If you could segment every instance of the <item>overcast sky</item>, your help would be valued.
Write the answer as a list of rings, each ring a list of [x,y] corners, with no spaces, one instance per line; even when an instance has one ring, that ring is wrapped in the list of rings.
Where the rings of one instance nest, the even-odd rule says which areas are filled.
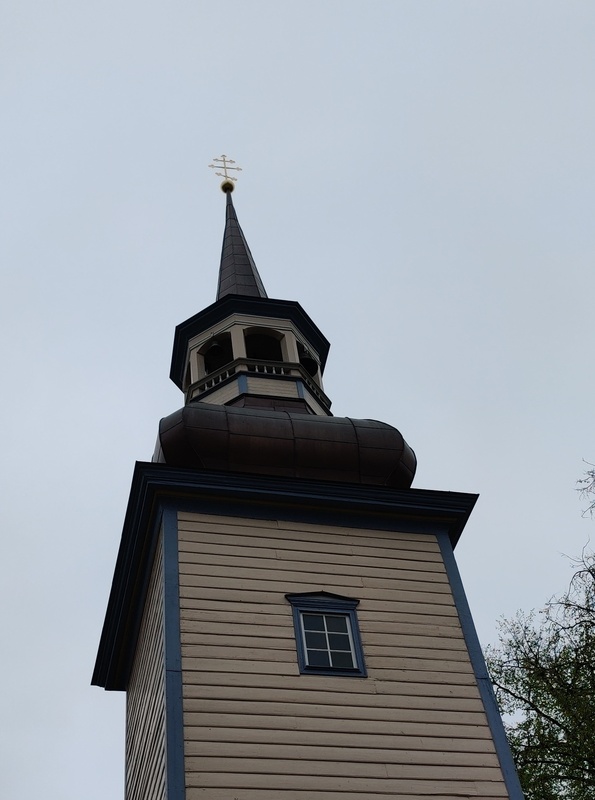
[[[532,608],[566,586],[572,571],[562,554],[579,555],[595,524],[582,516],[576,481],[595,454],[593,435],[593,302],[595,283],[595,3],[567,0],[304,1],[102,0],[5,0],[0,10],[2,281],[0,300],[2,391],[2,640],[0,707],[0,797],[24,800],[102,800],[123,797],[124,696],[89,687],[135,460],[151,459],[159,419],[182,405],[182,396],[168,378],[174,326],[214,301],[225,204],[209,162],[225,152],[243,167],[234,203],[270,297],[298,300],[332,343],[324,385],[336,415],[378,419],[398,427],[419,456],[415,487],[481,493],[456,553],[482,641],[495,642],[497,617]]]

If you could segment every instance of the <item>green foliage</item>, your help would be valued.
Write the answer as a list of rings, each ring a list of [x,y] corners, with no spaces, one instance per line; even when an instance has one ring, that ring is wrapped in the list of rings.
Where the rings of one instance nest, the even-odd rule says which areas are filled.
[[[505,719],[505,725],[522,786],[528,800],[595,800],[595,554],[591,553],[576,564],[576,571],[567,592],[562,597],[551,600],[539,614],[519,614],[512,620],[504,620],[501,624],[499,647],[488,649],[487,658],[498,702]]]

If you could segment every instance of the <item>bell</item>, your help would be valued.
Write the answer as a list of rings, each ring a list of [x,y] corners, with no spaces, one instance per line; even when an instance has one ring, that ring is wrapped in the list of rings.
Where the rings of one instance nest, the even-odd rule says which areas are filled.
[[[315,359],[306,351],[303,355],[300,356],[300,362],[310,376],[314,377],[316,374],[318,369],[318,365]]]
[[[232,360],[231,355],[222,344],[221,342],[215,339],[207,350],[204,356],[205,367],[207,374],[211,373],[219,369]]]
[[[210,358],[216,359],[221,356],[223,349],[219,341],[215,339],[208,349],[206,355]]]

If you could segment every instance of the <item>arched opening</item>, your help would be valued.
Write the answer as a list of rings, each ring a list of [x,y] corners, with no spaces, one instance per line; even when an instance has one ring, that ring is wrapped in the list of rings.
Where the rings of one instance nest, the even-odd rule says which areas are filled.
[[[315,377],[318,371],[318,363],[304,346],[299,341],[297,344],[300,364],[301,364],[311,377]]]
[[[248,359],[267,361],[279,362],[283,361],[283,357],[280,339],[272,334],[255,331],[245,333],[246,354]]]
[[[211,339],[201,351],[204,361],[206,375],[218,371],[233,360],[233,353],[230,333],[225,333]]]

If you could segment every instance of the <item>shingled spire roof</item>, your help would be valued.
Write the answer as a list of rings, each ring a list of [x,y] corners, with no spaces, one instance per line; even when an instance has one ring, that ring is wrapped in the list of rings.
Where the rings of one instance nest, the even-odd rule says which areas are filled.
[[[266,298],[268,297],[242,230],[239,224],[231,196],[231,190],[227,189],[226,193],[227,197],[226,206],[226,219],[217,292],[217,301],[228,294]]]

